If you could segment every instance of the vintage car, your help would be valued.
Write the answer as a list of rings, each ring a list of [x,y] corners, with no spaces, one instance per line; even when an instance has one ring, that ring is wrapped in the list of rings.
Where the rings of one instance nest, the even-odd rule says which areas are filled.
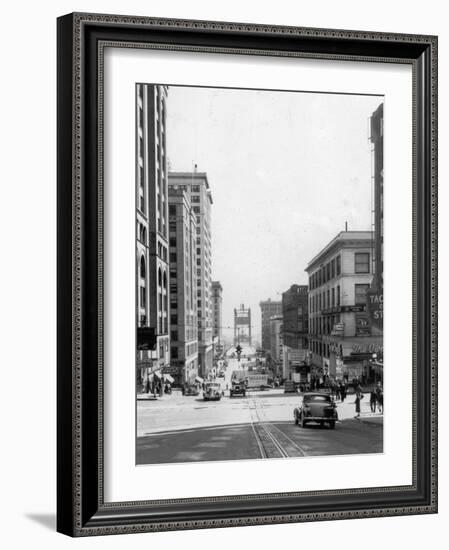
[[[335,403],[330,395],[326,393],[312,392],[302,394],[299,406],[294,409],[294,414],[295,424],[299,424],[303,427],[305,427],[307,423],[312,422],[318,423],[321,425],[328,424],[331,429],[334,429],[338,416]]]
[[[292,380],[286,380],[284,384],[284,393],[297,393],[297,390],[295,382]]]
[[[233,383],[231,388],[230,391],[230,397],[234,397],[239,395],[244,397],[245,395],[246,397],[246,387],[245,383],[242,381],[237,383]]]
[[[203,392],[203,398],[205,401],[214,400],[220,400],[222,395],[222,392],[220,384],[216,383],[206,383]]]
[[[200,392],[197,385],[187,385],[186,387],[185,385],[184,394],[186,396],[198,396]]]

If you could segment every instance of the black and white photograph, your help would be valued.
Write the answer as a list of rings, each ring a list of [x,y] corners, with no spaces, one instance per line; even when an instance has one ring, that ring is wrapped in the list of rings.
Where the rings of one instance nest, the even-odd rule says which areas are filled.
[[[185,86],[146,82],[135,84],[136,158],[136,272],[136,465],[330,456],[383,453],[384,406],[383,303],[383,176],[384,99],[382,95]]]

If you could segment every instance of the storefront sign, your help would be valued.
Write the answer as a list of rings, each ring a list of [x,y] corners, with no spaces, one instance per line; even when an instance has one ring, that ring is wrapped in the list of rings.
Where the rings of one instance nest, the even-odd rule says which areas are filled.
[[[365,312],[366,310],[366,306],[365,304],[362,304],[358,305],[347,305],[337,306],[329,308],[323,309],[321,310],[321,314],[325,314],[346,313],[350,313],[354,312],[356,313]]]
[[[368,335],[371,333],[370,326],[368,319],[366,316],[361,317],[357,316],[356,319],[356,334],[359,336],[364,335]]]
[[[377,343],[354,343],[352,346],[352,352],[358,354],[366,354],[379,353],[383,353],[383,344]]]
[[[367,309],[370,322],[372,326],[381,331],[383,330],[383,291],[381,290],[379,291],[375,289],[369,289],[367,292]]]

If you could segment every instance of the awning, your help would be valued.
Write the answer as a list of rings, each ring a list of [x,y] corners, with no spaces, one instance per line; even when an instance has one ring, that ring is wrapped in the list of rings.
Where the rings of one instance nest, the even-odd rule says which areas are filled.
[[[202,378],[198,376],[195,379],[195,381],[201,383],[201,385],[204,381],[203,378]]]
[[[174,382],[174,378],[169,374],[164,374],[164,381],[169,381],[167,382],[172,383]]]

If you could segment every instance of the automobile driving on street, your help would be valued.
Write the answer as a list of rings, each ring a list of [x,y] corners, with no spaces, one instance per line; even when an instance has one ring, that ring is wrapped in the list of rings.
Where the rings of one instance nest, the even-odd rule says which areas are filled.
[[[246,395],[246,386],[243,380],[239,382],[232,383],[232,386],[230,390],[230,397],[241,396],[245,397]]]
[[[321,425],[328,424],[330,429],[334,429],[338,416],[335,403],[329,394],[314,392],[308,392],[310,393],[305,393],[301,396],[299,406],[294,409],[294,414],[295,424],[299,424],[303,427],[305,427],[307,423],[312,422],[318,423]]]
[[[212,382],[205,383],[205,387],[203,391],[203,398],[205,401],[214,400],[220,400],[222,395],[222,392],[220,384]]]

